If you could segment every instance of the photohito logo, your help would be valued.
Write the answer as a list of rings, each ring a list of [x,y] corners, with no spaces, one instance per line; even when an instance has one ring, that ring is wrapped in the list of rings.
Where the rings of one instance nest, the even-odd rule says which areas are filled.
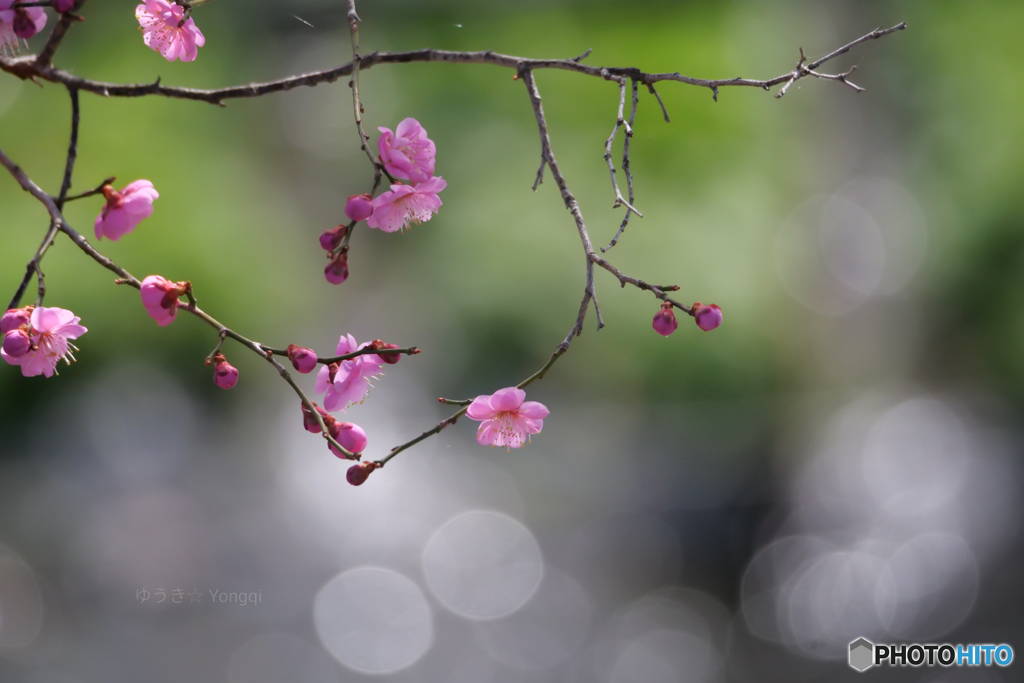
[[[875,644],[864,638],[858,638],[849,644],[848,662],[851,667],[861,673],[874,666],[885,664],[892,666],[994,666],[1006,667],[1012,663],[1014,655],[1012,647],[1006,644],[973,644],[969,645],[957,644]]]

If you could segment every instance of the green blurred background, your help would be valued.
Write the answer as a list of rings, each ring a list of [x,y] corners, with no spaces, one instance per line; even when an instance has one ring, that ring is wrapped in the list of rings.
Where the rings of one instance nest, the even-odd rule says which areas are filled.
[[[655,451],[711,459],[665,494],[685,508],[710,482],[701,478],[733,466],[744,473],[743,494],[718,501],[708,517],[677,515],[671,521],[693,559],[677,580],[702,588],[733,607],[739,601],[739,576],[763,535],[752,531],[785,509],[785,483],[829,412],[872,391],[981,397],[980,418],[1015,442],[1024,408],[1024,90],[1016,73],[1023,56],[1024,4],[902,0],[716,2],[433,1],[360,2],[362,50],[489,50],[530,57],[572,57],[592,48],[587,64],[681,72],[691,76],[769,78],[791,70],[802,47],[811,59],[879,27],[907,21],[908,30],[871,42],[821,68],[834,73],[856,65],[861,94],[834,82],[802,79],[780,100],[753,88],[724,88],[715,103],[706,89],[662,82],[659,89],[672,122],[663,122],[657,102],[642,88],[631,153],[639,220],[635,216],[609,259],[626,273],[654,283],[678,283],[681,301],[719,304],[724,325],[704,334],[688,319],[666,340],[650,330],[651,317],[659,309],[650,294],[621,287],[605,271],[595,273],[606,328],[597,334],[591,309],[585,331],[530,397],[572,413],[571,430],[555,410],[531,448],[507,457],[528,460],[530,470],[515,471],[531,520],[542,527],[565,513],[559,484],[578,476],[615,476]],[[139,278],[152,274],[192,281],[202,308],[249,337],[280,348],[292,342],[330,352],[339,333],[418,346],[425,352],[390,369],[367,404],[403,405],[395,375],[410,376],[425,396],[474,396],[524,379],[546,360],[570,328],[585,284],[579,238],[549,175],[535,194],[531,188],[540,153],[530,101],[511,71],[485,65],[377,65],[361,77],[366,123],[375,141],[377,127],[417,117],[437,144],[437,173],[448,182],[443,207],[431,221],[400,235],[358,228],[352,239],[351,278],[339,287],[324,282],[318,235],[341,221],[347,197],[366,190],[373,179],[358,147],[346,82],[232,102],[226,107],[152,97],[104,98],[85,92],[74,192],[116,174],[119,187],[137,178],[150,179],[161,194],[152,217],[119,242],[93,244]],[[187,316],[161,329],[146,315],[135,291],[112,286],[112,276],[60,237],[44,261],[48,305],[72,309],[89,329],[76,362],[56,379],[22,378],[15,368],[0,368],[0,427],[4,462],[23,464],[33,458],[33,430],[63,431],[52,407],[65,395],[120,368],[144,361],[176,379],[214,425],[266,414],[289,401],[288,388],[254,355],[226,346],[227,358],[242,371],[238,387],[229,393],[215,389],[202,362],[216,341],[213,331]],[[95,2],[84,9],[87,21],[72,28],[55,64],[90,79],[214,88],[336,66],[350,54],[342,9],[327,0],[217,1],[197,9],[193,17],[207,37],[196,63],[169,63],[143,46],[130,2]],[[558,71],[537,72],[554,150],[597,246],[606,245],[620,223],[603,156],[619,89],[614,83]],[[55,194],[59,187],[69,127],[69,102],[63,87],[25,83],[0,73],[0,145],[37,183]],[[0,179],[0,292],[12,293],[46,228],[46,212],[10,179]],[[837,195],[849,204],[880,188],[892,202],[883,208],[860,202],[832,233],[817,233],[816,213]],[[547,480],[538,459],[560,457],[543,449],[549,429],[562,447],[582,450],[573,467],[609,468],[605,475],[560,470],[559,480]],[[102,199],[83,199],[68,206],[66,216],[89,239]],[[418,412],[388,435],[398,444],[444,413]],[[467,424],[455,427],[442,443],[472,444]],[[1020,617],[994,616],[987,624],[1021,630]],[[372,457],[395,445],[370,435]]]

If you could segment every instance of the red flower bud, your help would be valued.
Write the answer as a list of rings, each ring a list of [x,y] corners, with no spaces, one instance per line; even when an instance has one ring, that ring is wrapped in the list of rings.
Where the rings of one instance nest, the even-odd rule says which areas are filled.
[[[335,228],[325,231],[320,237],[320,244],[323,249],[327,251],[332,251],[339,246],[346,233],[347,229],[344,225],[340,225]]]
[[[301,403],[303,418],[303,424],[305,429],[311,433],[321,433],[321,428],[313,413],[308,409],[304,403]],[[329,420],[333,422],[333,418],[323,409],[315,403],[312,403],[314,407],[329,428]]]
[[[214,379],[215,384],[224,389],[232,389],[237,383],[239,373],[237,369],[227,362],[225,357],[221,353],[217,353],[213,359],[215,364]]]
[[[348,218],[354,222],[365,220],[373,214],[372,197],[367,193],[357,195],[353,195],[348,198],[345,208],[345,212]]]
[[[400,361],[401,354],[397,353],[378,353],[377,356],[384,362],[388,364],[395,364]],[[378,339],[370,342],[370,347],[375,350],[386,349],[396,349],[400,348],[398,345],[385,343]]]
[[[356,464],[349,468],[346,474],[346,478],[349,483],[354,486],[359,486],[365,482],[369,476],[374,470],[380,468],[376,462],[369,461]]]
[[[678,323],[673,311],[673,305],[665,301],[657,314],[653,317],[652,325],[654,330],[663,336],[669,336],[677,329]]]
[[[324,273],[327,281],[333,284],[342,284],[349,276],[348,260],[347,253],[341,252],[335,256],[325,269]]]
[[[721,309],[716,304],[704,305],[699,302],[695,302],[693,306],[693,313],[696,324],[704,331],[709,331],[714,329],[721,325],[723,318]]]
[[[3,352],[10,358],[19,358],[27,353],[32,348],[31,339],[27,331],[21,327],[10,331],[4,334],[2,345]]]
[[[315,369],[318,361],[316,353],[310,349],[291,344],[287,348],[287,355],[296,370],[301,373],[306,374]]]

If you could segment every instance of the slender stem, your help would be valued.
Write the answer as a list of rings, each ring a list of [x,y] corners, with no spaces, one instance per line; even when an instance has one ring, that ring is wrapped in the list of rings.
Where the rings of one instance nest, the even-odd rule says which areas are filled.
[[[43,69],[49,68],[54,55],[64,38],[70,26],[80,18],[77,13],[87,0],[77,0],[70,11],[61,15],[50,34],[44,47],[35,59],[33,63],[36,68]]]
[[[364,355],[375,354],[397,354],[416,355],[421,352],[417,347],[413,347],[394,349],[376,349],[366,347],[350,353],[328,358],[318,358],[318,363],[326,365],[347,360]],[[280,356],[288,356],[287,350],[272,348],[264,346],[263,350],[267,353]]]
[[[69,87],[68,92],[71,100],[72,116],[70,140],[60,192],[55,204],[58,210],[62,210],[72,184],[73,172],[78,153],[78,139],[80,123],[80,111],[79,92],[77,88]]]

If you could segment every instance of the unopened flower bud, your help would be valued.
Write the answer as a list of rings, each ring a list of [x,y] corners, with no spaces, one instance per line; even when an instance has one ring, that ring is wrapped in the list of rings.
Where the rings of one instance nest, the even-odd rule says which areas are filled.
[[[31,340],[28,332],[24,329],[18,328],[5,333],[3,339],[2,348],[6,355],[12,358],[18,358],[26,354],[31,348]]]
[[[75,0],[52,0],[52,5],[55,11],[59,13],[64,13],[69,11],[73,8]]]
[[[311,433],[321,433],[321,428],[314,414],[308,409],[304,403],[301,403],[303,418],[303,424],[305,429]],[[312,403],[314,407],[324,421],[333,420],[333,418],[323,409],[315,403]]]
[[[183,295],[189,290],[190,284],[186,282],[171,282],[158,275],[146,276],[141,285],[140,292],[142,301],[149,315],[161,326],[169,325],[175,319],[179,303],[179,297]]]
[[[704,305],[699,302],[695,302],[693,306],[694,318],[697,325],[704,331],[709,331],[714,329],[721,325],[723,318],[721,309],[716,304]]]
[[[395,364],[400,361],[401,354],[397,353],[378,353],[377,356],[384,362],[388,364]],[[371,342],[370,347],[376,350],[385,349],[396,349],[400,348],[398,345],[385,343],[378,339]]]
[[[307,374],[316,368],[318,360],[315,352],[310,349],[291,344],[287,348],[287,355],[293,366],[297,371],[303,374]]]
[[[34,306],[30,306],[22,308],[7,310],[0,319],[0,333],[1,335],[29,324]]]
[[[346,233],[347,229],[344,225],[340,225],[335,228],[325,231],[319,238],[321,247],[327,251],[332,251],[339,246]]]
[[[237,384],[239,372],[236,368],[226,361],[226,359],[222,354],[218,353],[212,358],[215,364],[214,379],[215,384],[224,389],[231,389]]]
[[[354,486],[359,486],[364,483],[372,472],[380,466],[375,462],[363,462],[356,464],[349,468],[346,474],[346,478],[349,483]]]
[[[372,198],[368,193],[357,195],[353,195],[348,198],[345,208],[345,213],[351,221],[356,222],[365,220],[371,216],[373,212]]]
[[[27,39],[35,35],[38,31],[34,17],[30,15],[26,8],[17,8],[14,12],[13,29],[16,36],[23,39]]]
[[[367,437],[364,430],[356,424],[337,422],[332,420],[329,430],[331,437],[337,441],[344,449],[357,456],[366,448],[367,442]],[[344,459],[348,457],[342,452],[337,449],[333,444],[329,444],[330,450],[338,457]]]
[[[652,325],[654,330],[661,335],[666,337],[672,334],[678,328],[678,322],[673,311],[673,304],[665,302],[653,318]]]
[[[327,281],[333,284],[342,284],[349,276],[348,260],[347,253],[342,252],[336,255],[324,270]]]

